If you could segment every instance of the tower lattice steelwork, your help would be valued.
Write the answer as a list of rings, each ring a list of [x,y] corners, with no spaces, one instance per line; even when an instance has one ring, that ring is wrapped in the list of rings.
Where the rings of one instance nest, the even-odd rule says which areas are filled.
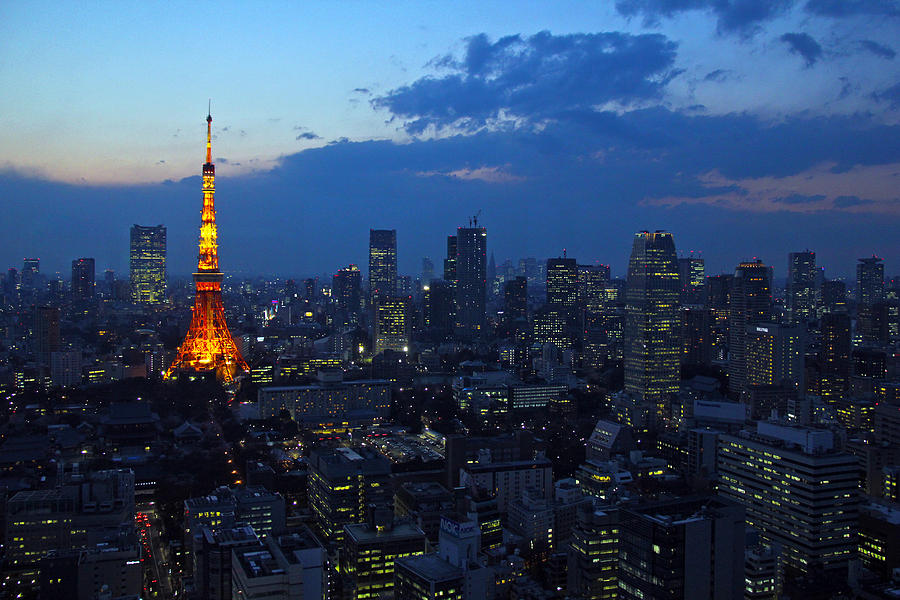
[[[221,294],[222,272],[218,269],[217,242],[214,196],[215,192],[215,169],[211,159],[211,128],[212,116],[208,115],[206,162],[203,166],[203,203],[199,247],[198,271],[193,274],[196,292],[190,327],[174,361],[165,374],[166,380],[178,371],[208,372],[214,371],[218,379],[231,383],[238,371],[249,372],[249,368],[233,339],[227,326]]]

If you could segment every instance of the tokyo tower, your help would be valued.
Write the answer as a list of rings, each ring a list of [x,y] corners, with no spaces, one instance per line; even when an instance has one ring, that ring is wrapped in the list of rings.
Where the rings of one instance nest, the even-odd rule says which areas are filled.
[[[221,295],[221,284],[224,274],[218,269],[217,242],[217,228],[215,220],[214,185],[215,169],[211,159],[211,114],[207,115],[207,135],[206,162],[203,166],[203,205],[201,217],[198,270],[193,275],[196,291],[190,327],[172,364],[163,377],[168,380],[175,372],[215,372],[218,380],[231,383],[238,371],[249,372],[249,368],[233,339],[227,325]]]

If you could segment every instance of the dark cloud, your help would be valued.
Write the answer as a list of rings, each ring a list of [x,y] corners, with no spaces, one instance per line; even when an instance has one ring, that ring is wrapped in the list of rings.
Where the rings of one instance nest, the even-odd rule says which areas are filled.
[[[859,15],[865,15],[891,17],[900,17],[900,4],[895,0],[808,0],[805,6],[805,10],[815,15],[833,17],[849,17]]]
[[[371,93],[369,89],[367,88],[361,88],[357,87],[359,88],[355,88],[352,90],[355,94],[356,93],[367,95],[370,95]]]
[[[425,77],[372,100],[373,107],[389,110],[395,117],[404,120],[408,132],[420,134],[430,126],[440,128],[452,127],[466,131],[474,131],[499,118],[523,119],[533,122],[558,116],[561,112],[614,102],[629,105],[658,97],[669,79],[679,74],[673,68],[677,45],[663,36],[655,34],[633,35],[617,33],[576,34],[555,36],[545,31],[529,37],[508,36],[491,43],[485,33],[469,38],[462,59],[446,56],[433,63],[451,72],[444,77]]]
[[[741,201],[725,207],[703,199],[725,194],[742,195],[746,181],[800,176],[834,162],[830,176],[853,177],[857,165],[881,166],[900,162],[900,126],[886,126],[869,116],[789,117],[775,124],[747,115],[685,115],[659,107],[623,113],[580,109],[563,112],[541,129],[513,128],[402,143],[343,140],[286,156],[274,170],[239,176],[222,174],[216,181],[221,265],[229,273],[316,274],[353,262],[365,264],[369,228],[398,228],[401,271],[415,274],[422,256],[441,257],[445,251],[441,240],[481,207],[491,249],[499,257],[554,256],[562,246],[579,259],[611,262],[621,274],[628,255],[631,233],[644,229],[667,229],[675,232],[677,248],[703,249],[711,273],[731,270],[742,256],[760,256],[778,266],[786,253],[800,247],[813,247],[830,273],[852,274],[854,258],[873,252],[872,239],[879,240],[878,253],[900,257],[899,212],[885,213],[876,201],[839,200],[831,210],[797,202],[779,202],[777,215],[742,208]],[[4,200],[4,217],[10,222],[34,222],[34,227],[9,229],[0,250],[0,264],[17,265],[25,255],[38,254],[63,268],[75,256],[95,256],[99,266],[127,270],[128,229],[133,223],[166,224],[169,229],[169,262],[172,274],[189,274],[195,265],[201,183],[199,176],[156,185],[108,186],[67,185],[0,171],[0,195]],[[645,198],[692,197],[701,203],[665,207],[640,204]],[[422,174],[462,172],[511,174],[510,181]],[[825,192],[797,189],[769,197],[812,196]],[[701,183],[705,173],[722,174],[711,186]],[[280,247],[284,239],[292,240],[291,253]],[[84,231],[102,231],[104,235],[83,236]],[[874,198],[867,191],[858,191],[858,198]],[[34,213],[48,216],[35,222]]]
[[[704,77],[704,81],[719,82],[726,81],[724,80],[728,79],[731,72],[730,70],[717,69],[707,73]]]
[[[859,43],[862,48],[879,57],[891,60],[895,58],[896,52],[891,48],[871,40],[861,40]]]
[[[872,93],[871,96],[874,100],[888,104],[892,109],[900,108],[900,83],[899,83],[886,89]]]
[[[761,24],[783,14],[793,5],[795,0],[618,0],[615,5],[619,13],[626,17],[641,16],[647,26],[656,24],[663,18],[670,18],[682,12],[693,10],[708,10],[717,17],[717,31],[723,34],[738,33],[745,36],[751,35],[757,31]]]
[[[863,199],[856,196],[839,196],[834,199],[834,205],[840,208],[844,208],[869,204],[873,204],[874,200]]]
[[[812,66],[822,57],[822,47],[809,35],[805,33],[787,33],[782,35],[779,39],[788,45],[790,52],[800,55],[804,59],[807,68]]]
[[[810,196],[797,194],[793,194],[788,196],[773,198],[772,202],[784,204],[803,204],[818,203],[827,198],[823,195],[814,195]]]
[[[296,136],[296,140],[313,140],[320,139],[322,137],[312,132],[304,132]]]

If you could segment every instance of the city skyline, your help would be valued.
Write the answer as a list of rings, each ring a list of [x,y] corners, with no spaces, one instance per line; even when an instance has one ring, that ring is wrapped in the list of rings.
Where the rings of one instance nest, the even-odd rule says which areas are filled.
[[[187,275],[194,258],[194,195],[200,179],[192,152],[196,115],[210,96],[223,125],[214,129],[220,169],[220,225],[235,245],[224,254],[232,273],[290,275],[329,272],[366,261],[366,229],[397,229],[399,271],[417,274],[422,257],[441,258],[444,235],[481,209],[496,258],[574,256],[582,263],[604,262],[623,275],[630,236],[643,229],[673,231],[681,249],[703,252],[709,274],[730,272],[741,261],[760,256],[783,278],[784,255],[810,248],[829,277],[852,277],[856,258],[878,254],[888,261],[900,254],[896,184],[900,155],[897,145],[898,90],[895,47],[900,14],[889,2],[856,2],[839,9],[826,1],[782,2],[744,13],[730,3],[695,2],[692,11],[659,2],[619,1],[600,8],[575,1],[562,10],[539,5],[441,8],[400,3],[394,10],[355,6],[263,11],[280,17],[251,15],[237,4],[230,13],[201,5],[170,18],[133,5],[103,5],[55,12],[46,5],[4,8],[0,26],[11,61],[0,70],[0,81],[11,93],[1,101],[0,188],[11,223],[0,252],[8,267],[40,254],[45,272],[64,272],[75,257],[94,256],[99,268],[127,272],[129,226],[166,224],[170,273]],[[131,22],[131,38],[153,29],[166,32],[138,52],[112,23],[119,17]],[[192,66],[211,50],[218,56],[203,79]],[[217,36],[233,34],[241,51],[217,49]],[[257,32],[264,30],[286,50],[272,54]],[[133,70],[120,62],[133,54],[146,58]],[[175,65],[165,86],[156,79],[166,64]],[[309,36],[295,36],[291,25],[302,21]],[[94,34],[76,38],[70,21]],[[195,36],[192,24],[202,19],[209,25]],[[49,31],[56,43],[40,44]],[[359,40],[347,32],[369,32]],[[159,100],[175,84],[178,92]]]

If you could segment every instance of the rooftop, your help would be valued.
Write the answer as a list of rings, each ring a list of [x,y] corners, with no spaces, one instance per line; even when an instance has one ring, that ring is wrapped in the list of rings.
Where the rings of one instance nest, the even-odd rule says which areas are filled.
[[[463,577],[463,571],[442,559],[436,554],[429,554],[405,557],[397,559],[396,563],[397,567],[401,566],[411,571],[424,579],[437,582],[455,579]]]

